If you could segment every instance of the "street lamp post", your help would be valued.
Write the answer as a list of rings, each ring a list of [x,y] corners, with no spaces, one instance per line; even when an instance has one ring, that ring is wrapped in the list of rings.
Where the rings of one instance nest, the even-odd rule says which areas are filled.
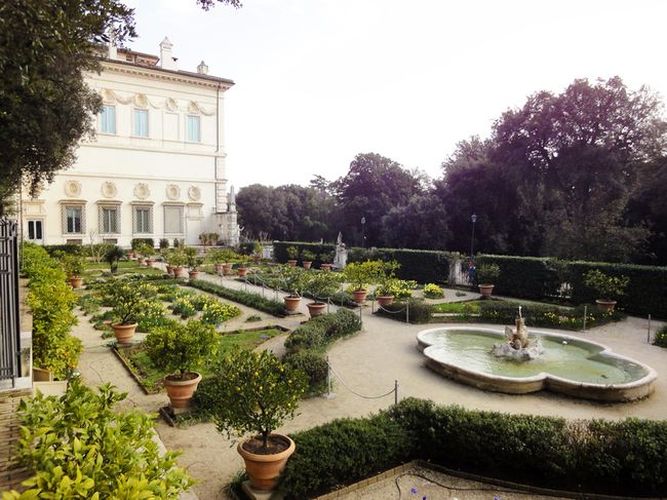
[[[477,215],[473,213],[471,216],[472,227],[471,242],[470,251],[470,255],[471,259],[473,258],[474,254],[474,240],[475,228],[475,224],[477,220]]]
[[[361,221],[362,233],[362,248],[365,248],[365,230],[366,218],[364,217],[362,217],[360,223]]]

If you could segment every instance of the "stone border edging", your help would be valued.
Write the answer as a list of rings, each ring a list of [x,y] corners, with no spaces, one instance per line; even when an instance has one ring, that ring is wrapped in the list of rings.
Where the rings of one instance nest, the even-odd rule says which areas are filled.
[[[406,473],[415,468],[420,467],[470,481],[475,481],[492,485],[515,490],[522,492],[557,497],[576,498],[594,500],[632,500],[637,497],[618,496],[581,492],[576,492],[546,488],[523,484],[451,469],[444,466],[428,462],[420,459],[416,459],[380,473],[374,476],[323,495],[314,498],[317,500],[333,500],[357,491],[399,474]]]

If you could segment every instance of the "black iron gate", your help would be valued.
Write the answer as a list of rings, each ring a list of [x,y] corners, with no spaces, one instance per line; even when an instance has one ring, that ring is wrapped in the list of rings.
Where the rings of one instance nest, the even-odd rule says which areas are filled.
[[[16,221],[0,218],[0,380],[13,379],[19,377],[21,372],[20,359],[20,328],[19,305],[18,229]]]

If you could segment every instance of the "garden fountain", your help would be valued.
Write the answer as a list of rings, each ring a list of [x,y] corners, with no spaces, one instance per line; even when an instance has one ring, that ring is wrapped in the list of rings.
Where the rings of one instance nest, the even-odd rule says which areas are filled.
[[[426,357],[426,365],[446,377],[483,389],[511,394],[524,394],[545,389],[581,398],[612,402],[629,401],[645,397],[653,392],[656,372],[647,365],[617,354],[602,344],[572,336],[543,331],[527,331],[524,319],[519,311],[514,330],[506,326],[505,331],[485,328],[465,327],[442,327],[425,330],[418,333],[418,348]]]

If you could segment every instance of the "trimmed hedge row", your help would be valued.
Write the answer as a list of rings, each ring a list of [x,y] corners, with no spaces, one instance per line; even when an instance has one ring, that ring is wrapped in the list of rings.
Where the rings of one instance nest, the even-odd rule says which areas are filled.
[[[234,301],[247,306],[267,313],[277,317],[285,317],[286,313],[283,302],[278,301],[266,298],[254,293],[230,289],[204,280],[190,280],[187,284],[192,287],[217,295],[220,297]]]
[[[464,409],[458,406],[436,406],[433,402],[411,398],[402,401],[388,410],[370,418],[338,420],[291,436],[298,445],[282,476],[282,487],[290,498],[308,498],[357,481],[410,460],[423,459],[453,469],[543,487],[576,492],[637,496],[667,496],[667,422],[642,420],[631,418],[621,421],[590,420],[569,422],[562,418],[509,414]]]
[[[357,314],[347,309],[339,309],[335,313],[316,316],[293,331],[285,341],[285,346],[288,350],[283,362],[306,373],[309,380],[309,395],[321,394],[327,390],[326,383],[328,368],[325,356],[326,347],[337,339],[354,334],[361,329],[361,322]]]
[[[619,300],[619,308],[628,313],[639,315],[651,314],[658,318],[667,318],[667,267],[571,261],[562,261],[558,259],[481,254],[476,257],[476,266],[495,263],[501,268],[500,275],[495,283],[494,293],[520,298],[535,300],[557,297],[570,300],[575,304],[593,303],[597,297],[595,291],[584,284],[584,275],[591,270],[599,270],[612,276],[626,276],[631,278],[624,297]],[[457,254],[443,251],[397,249],[371,249],[349,248],[349,262],[371,259],[395,260],[401,265],[396,276],[402,279],[412,279],[422,283],[442,283],[448,279],[450,260],[462,258]],[[293,242],[274,242],[274,259],[282,264],[287,261],[287,247],[294,246],[301,250],[308,249],[318,254],[334,251],[336,245]],[[316,259],[315,263],[318,267],[320,262]]]

